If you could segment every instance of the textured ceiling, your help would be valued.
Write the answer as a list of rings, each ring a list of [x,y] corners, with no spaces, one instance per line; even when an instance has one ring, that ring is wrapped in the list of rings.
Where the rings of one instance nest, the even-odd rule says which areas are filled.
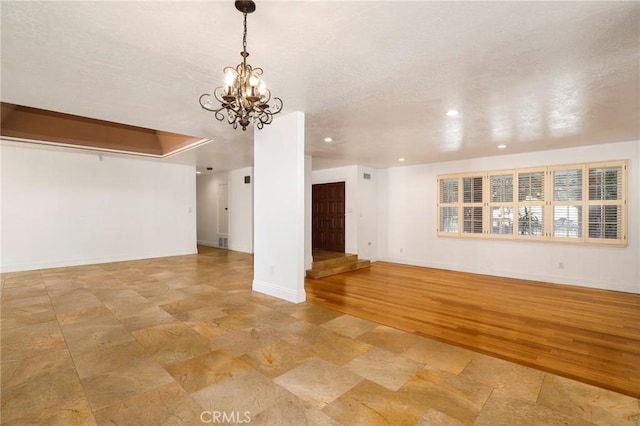
[[[248,17],[249,64],[264,68],[264,78],[275,96],[282,97],[286,111],[306,111],[306,152],[314,157],[314,168],[353,164],[381,167],[397,166],[399,156],[411,164],[640,139],[640,2],[492,2],[304,1],[286,2],[257,0],[257,11]],[[209,139],[213,142],[170,159],[222,170],[252,165],[253,130],[234,130],[199,107],[198,96],[223,82],[222,68],[241,62],[242,18],[231,0],[203,2],[13,2],[1,1],[2,101],[6,102]],[[452,107],[461,111],[460,117],[446,117],[445,112]],[[322,141],[327,135],[335,140],[331,144]],[[497,150],[496,145],[507,144],[506,150]]]

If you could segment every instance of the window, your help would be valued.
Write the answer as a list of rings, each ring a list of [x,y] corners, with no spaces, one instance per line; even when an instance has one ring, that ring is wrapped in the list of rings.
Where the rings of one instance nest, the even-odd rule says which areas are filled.
[[[518,219],[518,235],[527,238],[539,238],[544,237],[545,225],[544,217],[545,195],[545,169],[531,169],[533,170],[517,171],[518,195],[517,207]]]
[[[610,163],[603,163],[588,166],[588,241],[609,244],[622,240],[626,240],[626,222],[625,218],[626,208],[625,184],[626,180],[626,164]]]
[[[546,167],[467,174],[438,176],[438,236],[500,238],[597,244],[626,245],[626,160],[612,162]]]
[[[509,171],[493,175],[489,175],[489,192],[490,196],[489,205],[489,219],[490,223],[488,231],[491,235],[512,237],[514,233],[514,216],[515,206],[513,197],[514,193],[514,187],[513,172]]]
[[[458,211],[458,178],[441,178],[439,181],[439,201],[438,205],[439,213],[439,232],[448,233],[458,233],[459,226]]]
[[[483,176],[469,176],[467,177],[462,177],[463,193],[463,200],[462,204],[463,208],[463,233],[470,234],[483,234]]]
[[[554,168],[551,170],[553,189],[552,212],[552,228],[551,235],[554,239],[559,240],[567,239],[572,240],[581,240],[583,235],[583,166],[564,166],[566,167]]]

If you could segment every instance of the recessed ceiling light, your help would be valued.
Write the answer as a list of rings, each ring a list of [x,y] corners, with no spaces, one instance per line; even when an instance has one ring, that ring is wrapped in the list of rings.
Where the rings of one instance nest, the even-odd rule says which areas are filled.
[[[499,145],[496,147],[499,149],[503,149],[507,148],[507,145],[503,144]]]
[[[330,137],[325,137],[324,140],[324,142],[329,143],[333,141],[334,140]]]
[[[197,176],[198,175],[202,173],[201,171],[196,171]]]
[[[446,114],[447,116],[452,117],[456,117],[460,115],[460,113],[459,111],[454,109],[451,109],[446,112]]]
[[[400,162],[404,162],[405,160],[405,158],[401,157],[402,158],[398,158],[399,163]]]

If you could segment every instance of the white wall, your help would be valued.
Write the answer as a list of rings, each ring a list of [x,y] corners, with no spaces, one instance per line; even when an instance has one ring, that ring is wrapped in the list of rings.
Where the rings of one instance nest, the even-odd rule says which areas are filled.
[[[357,253],[359,258],[374,261],[378,260],[378,236],[379,232],[378,227],[378,223],[379,219],[378,214],[378,186],[379,182],[378,171],[375,169],[359,166],[358,169],[358,202],[357,206],[358,224],[358,242]],[[370,179],[363,179],[365,173],[370,175]]]
[[[248,253],[253,253],[253,167],[246,167],[230,171],[198,176],[196,184],[197,194],[197,236],[198,244],[214,247],[218,247],[218,237],[223,235],[218,233],[218,189],[220,184],[228,184],[229,198],[229,233],[224,235],[228,240],[228,249]],[[244,176],[249,176],[250,180],[249,184],[244,183]]]
[[[630,292],[640,293],[640,142],[635,141],[569,149],[481,158],[471,160],[393,168],[379,171],[380,184],[379,203],[380,254],[382,260],[448,269]],[[437,175],[469,171],[485,171],[524,167],[602,161],[629,158],[628,177],[628,246],[624,248],[479,239],[437,238],[436,231]],[[564,268],[558,267],[562,261]]]
[[[3,143],[1,162],[1,196],[2,200],[1,235],[2,255],[0,261],[0,269],[5,272],[188,254],[196,253],[195,167],[143,159],[111,156],[19,146]]]
[[[247,253],[253,253],[253,167],[247,167],[240,169],[232,170],[228,174],[230,201],[230,224],[229,249]],[[245,176],[249,176],[250,180],[249,184],[244,183]]]
[[[312,250],[312,189],[312,156],[305,156],[305,229],[304,233],[305,245],[305,270],[308,270],[312,268],[313,261]]]
[[[254,133],[254,273],[253,290],[298,303],[306,299],[304,288],[305,264],[305,191],[304,114],[300,112],[294,112],[280,117],[263,129]]]
[[[228,182],[228,172],[200,175],[196,177],[197,231],[197,240],[198,244],[215,247],[218,247],[218,210],[217,206],[218,202],[218,186]]]

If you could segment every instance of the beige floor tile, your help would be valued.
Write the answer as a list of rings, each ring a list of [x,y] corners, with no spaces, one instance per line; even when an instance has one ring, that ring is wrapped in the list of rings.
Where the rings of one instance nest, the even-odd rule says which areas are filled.
[[[32,351],[39,352],[37,351],[59,350],[66,349],[65,341],[57,321],[49,321],[22,327],[14,328],[2,331],[2,362],[18,359],[25,353]]]
[[[169,383],[165,385],[135,396],[124,401],[106,407],[96,412],[96,419],[99,425],[193,425],[202,424],[200,420],[203,408],[186,392],[175,383]]]
[[[110,372],[110,371],[119,370],[128,366],[135,360],[140,358],[149,357],[147,351],[136,339],[104,348],[100,348],[81,354],[74,356],[74,360],[77,372],[81,379]]]
[[[291,314],[292,316],[305,321],[316,324],[321,324],[328,321],[343,315],[339,312],[315,305],[305,303],[298,306],[295,312]]]
[[[256,416],[250,418],[250,425],[304,425],[331,426],[339,426],[341,423],[333,419],[307,402],[288,392],[287,392],[275,401],[274,404],[264,410]]]
[[[82,379],[82,385],[93,410],[98,410],[113,404],[130,398],[136,395],[167,384],[173,382],[172,378],[153,358],[140,358],[132,361],[126,366],[104,373]]]
[[[302,399],[308,402],[316,408],[321,409],[363,380],[363,378],[352,372],[319,358],[313,358],[300,366],[276,378],[274,381]]]
[[[476,420],[475,425],[480,426],[507,426],[525,424],[531,425],[562,426],[570,425],[572,426],[593,425],[593,424],[559,411],[540,405],[538,405],[530,401],[516,398],[508,395],[507,391],[504,390],[500,391],[494,391]]]
[[[401,353],[403,352],[423,339],[422,337],[386,326],[381,325],[359,336],[358,339],[369,344],[383,348],[396,353]]]
[[[323,412],[342,424],[367,426],[380,425],[413,425],[424,412],[425,408],[413,403],[399,394],[368,380],[364,380],[336,399],[323,409]]]
[[[160,325],[173,323],[177,321],[176,318],[162,309],[154,305],[149,306],[145,304],[139,311],[129,316],[121,318],[121,322],[125,328],[131,332]]]
[[[36,425],[50,425],[73,426],[91,426],[96,424],[92,410],[86,398],[82,397],[55,406],[46,408],[38,412],[31,411],[27,412],[26,416],[7,422],[3,421],[3,425],[13,426]]]
[[[483,407],[493,390],[492,387],[474,380],[437,369],[433,369],[427,366],[416,374],[415,378],[423,380],[436,386],[443,391],[455,395],[459,396],[470,402],[475,408],[479,410]]]
[[[145,299],[143,302],[132,302],[126,299],[120,300],[116,300],[107,301],[105,304],[115,317],[121,320],[125,318],[137,315],[141,312],[147,310],[154,308],[156,309],[160,309],[159,307]]]
[[[327,329],[350,338],[354,338],[377,327],[379,324],[349,315],[342,315],[338,317],[323,323],[321,326]]]
[[[474,352],[430,339],[424,338],[402,353],[406,357],[422,363],[431,368],[439,369],[445,371],[455,374],[459,374],[469,363],[475,355]]]
[[[48,304],[32,305],[24,307],[7,310],[3,308],[1,317],[2,325],[2,329],[6,330],[34,325],[42,323],[56,320],[56,315],[51,304],[47,303]]]
[[[344,365],[345,368],[367,379],[395,392],[421,369],[423,365],[407,358],[377,347],[373,348]]]
[[[255,292],[251,292],[250,299],[253,302],[261,304],[266,306],[273,307],[282,304],[283,300],[272,296],[261,293]],[[290,303],[294,306],[296,304]]]
[[[144,290],[141,291],[136,288],[136,291],[140,292],[144,296],[151,302],[158,306],[165,305],[181,301],[187,297],[187,295],[179,290],[172,288],[168,286],[164,286],[165,288],[157,294],[148,295],[144,294]]]
[[[102,302],[92,293],[89,290],[81,289],[80,290],[62,294],[55,296],[51,295],[51,302],[57,314],[62,314],[83,309],[98,308],[103,306]]]
[[[261,373],[266,376],[272,378],[279,376],[289,371],[303,363],[314,356],[308,348],[300,348],[280,340],[273,343],[254,350],[242,356],[241,359]]]
[[[169,293],[173,294],[174,293],[184,298],[185,297],[184,293],[180,293],[165,285],[154,280],[144,280],[136,283],[133,288],[137,293],[148,299],[152,297],[158,297]]]
[[[41,284],[43,280],[41,271],[24,271],[22,272],[17,272],[7,273],[3,275],[3,288],[8,289],[16,287],[21,287]]]
[[[105,316],[110,316],[111,312],[108,308],[103,305],[99,306],[93,307],[67,312],[60,314],[56,315],[58,322],[62,325],[66,325],[83,321],[89,321],[94,320],[98,317],[98,325],[101,318],[105,318]]]
[[[252,369],[233,376],[221,382],[208,386],[190,395],[207,411],[211,412],[234,413],[246,413],[251,419],[271,406],[287,392],[282,387],[278,386],[271,380]]]
[[[636,426],[640,424],[640,400],[631,397],[551,374],[546,374],[538,400],[538,404],[554,409],[567,415],[578,417],[598,425],[631,425]]]
[[[183,360],[192,358],[209,352],[214,349],[210,342],[185,324],[177,322],[150,327],[132,332],[135,337],[148,351],[154,358],[163,365],[169,365]]]
[[[483,406],[484,401],[491,392],[491,387],[439,370],[434,370],[425,375],[421,371],[398,390],[398,394],[425,410],[430,409],[437,411],[463,424],[473,424]]]
[[[416,422],[414,426],[464,426],[466,423],[461,422],[454,418],[434,409],[428,409],[426,413]]]
[[[180,312],[184,312],[191,311],[203,308],[211,308],[211,302],[205,297],[196,297],[192,296],[190,297],[185,295],[185,297],[177,301],[166,304],[160,305],[162,309],[171,314],[175,314]]]
[[[2,309],[10,312],[16,308],[26,307],[36,305],[46,305],[51,304],[50,298],[44,289],[44,294],[41,294],[28,297],[11,297],[6,294],[11,292],[11,290],[3,292],[2,303]]]
[[[476,354],[471,361],[459,375],[486,384],[496,389],[504,391],[513,397],[524,399],[535,402],[538,396],[544,377],[545,373],[540,371],[496,358],[491,357],[480,354]]]
[[[34,380],[43,375],[49,375],[74,368],[74,364],[68,350],[64,349],[40,351],[30,351],[23,354],[19,357],[12,360],[2,360],[1,375],[1,383],[3,388],[17,385],[30,380]]]
[[[330,335],[337,335],[318,325],[300,320],[282,328],[279,338],[295,346],[305,346],[316,342],[321,339]]]
[[[104,349],[119,344],[135,340],[132,334],[111,314],[107,315],[102,315],[98,317],[94,317],[90,320],[77,322],[68,324],[63,324],[62,328],[68,348],[73,356],[77,356],[100,349]]]
[[[202,284],[194,285],[184,287],[181,291],[185,294],[190,296],[201,297],[209,297],[214,296],[221,297],[225,295],[225,291],[218,289],[206,284]]]
[[[204,322],[213,320],[227,316],[227,313],[221,309],[208,307],[204,307],[202,308],[180,312],[173,313],[173,317],[181,321],[188,323],[193,323]]]
[[[223,349],[236,356],[242,355],[278,341],[278,334],[269,328],[244,328],[246,329],[232,331],[211,341],[212,346],[217,349]]]
[[[346,363],[370,350],[372,346],[355,339],[352,339],[329,331],[329,333],[312,343],[308,346],[309,350],[315,355],[340,366]]]
[[[179,362],[165,367],[167,371],[171,374],[176,382],[182,386],[188,393],[192,393],[211,385],[221,382],[250,369],[251,368],[248,364],[228,353],[224,351],[214,351],[188,360]]]
[[[123,288],[109,288],[96,292],[96,296],[108,307],[111,308],[112,306],[116,307],[124,303],[133,305],[145,303],[148,303],[148,300],[133,289]]]
[[[228,316],[204,322],[188,323],[189,326],[198,333],[207,339],[211,341],[234,331],[241,330],[248,327],[246,323],[238,318],[226,315]]]
[[[229,311],[229,314],[244,320],[253,319],[261,315],[272,313],[274,310],[269,307],[255,303],[247,303],[247,300],[243,299],[237,299],[239,300],[234,302],[235,296],[228,297],[221,297],[224,302],[222,305]]]
[[[84,398],[83,390],[76,372],[72,368],[50,374],[46,374],[14,386],[2,388],[1,409],[3,423],[22,418],[45,411],[46,409],[58,407],[68,402]]]
[[[249,319],[245,319],[244,321],[252,326],[256,327],[269,328],[278,331],[280,331],[285,328],[302,321],[301,320],[273,309],[268,309],[270,310],[261,313]],[[232,309],[230,312],[234,312]]]

